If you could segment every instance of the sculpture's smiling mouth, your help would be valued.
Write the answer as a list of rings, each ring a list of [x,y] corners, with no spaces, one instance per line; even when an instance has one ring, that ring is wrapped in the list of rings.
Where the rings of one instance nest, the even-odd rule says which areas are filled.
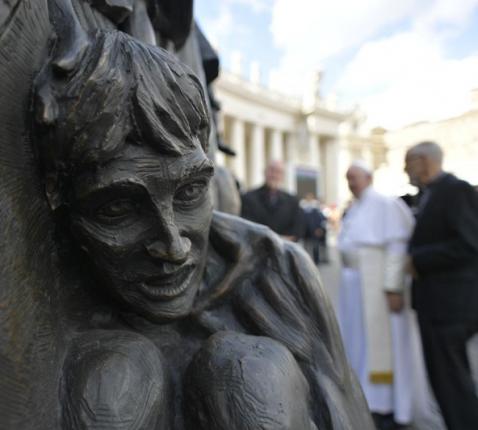
[[[192,276],[194,272],[194,265],[189,265],[171,274],[153,278],[139,284],[139,291],[146,297],[151,300],[166,300],[175,298],[184,292],[188,288]]]

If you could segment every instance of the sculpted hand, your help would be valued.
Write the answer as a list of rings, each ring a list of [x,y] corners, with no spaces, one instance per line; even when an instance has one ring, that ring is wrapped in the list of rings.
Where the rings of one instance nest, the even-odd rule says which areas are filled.
[[[397,293],[387,292],[386,295],[389,308],[391,312],[396,313],[400,312],[403,310],[404,304],[403,294],[401,293]]]
[[[311,343],[310,333],[313,328],[313,323],[308,321],[308,318],[301,306],[299,297],[294,297],[287,285],[287,281],[274,271],[266,268],[254,284],[246,279],[237,294],[234,304],[239,313],[248,321],[248,325],[255,327],[254,331],[279,341],[297,356],[311,360]]]

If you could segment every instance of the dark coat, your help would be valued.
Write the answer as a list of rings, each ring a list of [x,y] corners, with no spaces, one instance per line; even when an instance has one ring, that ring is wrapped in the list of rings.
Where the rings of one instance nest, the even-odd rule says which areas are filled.
[[[435,321],[458,322],[478,319],[478,194],[470,184],[450,174],[444,174],[427,187],[420,210],[417,216],[417,223],[408,248],[419,276],[414,284],[413,293],[414,306],[420,316]]]
[[[323,214],[321,210],[317,208],[303,209],[304,225],[305,225],[304,238],[309,239],[317,239],[315,240],[324,239],[327,227],[327,217]],[[316,234],[317,229],[322,229],[322,234],[319,238]]]
[[[303,235],[304,223],[302,209],[300,208],[298,199],[294,196],[283,191],[277,191],[276,201],[272,204],[269,197],[269,191],[265,185],[259,188],[245,193],[242,197],[242,203],[241,216],[251,221],[268,226],[276,233],[283,236],[293,236],[300,239]]]

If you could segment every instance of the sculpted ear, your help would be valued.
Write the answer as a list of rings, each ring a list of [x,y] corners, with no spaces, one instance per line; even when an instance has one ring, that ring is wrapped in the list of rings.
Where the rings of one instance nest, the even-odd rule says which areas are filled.
[[[48,0],[48,4],[50,20],[57,38],[57,42],[51,64],[56,72],[63,74],[67,74],[75,69],[75,68],[81,60],[86,49],[89,43],[87,34],[81,25],[71,3],[71,0]]]

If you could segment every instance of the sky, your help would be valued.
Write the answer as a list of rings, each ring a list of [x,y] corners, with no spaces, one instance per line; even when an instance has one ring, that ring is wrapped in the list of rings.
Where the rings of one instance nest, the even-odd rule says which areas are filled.
[[[316,71],[322,70],[321,93],[325,99],[336,99],[344,109],[358,105],[365,114],[369,127],[380,126],[391,129],[422,121],[431,121],[458,115],[470,108],[471,90],[478,87],[478,0],[195,0],[196,18],[203,31],[219,52],[223,68],[230,71],[240,56],[244,76],[248,76],[252,62],[260,63],[261,83],[284,93],[299,96],[306,92]]]

